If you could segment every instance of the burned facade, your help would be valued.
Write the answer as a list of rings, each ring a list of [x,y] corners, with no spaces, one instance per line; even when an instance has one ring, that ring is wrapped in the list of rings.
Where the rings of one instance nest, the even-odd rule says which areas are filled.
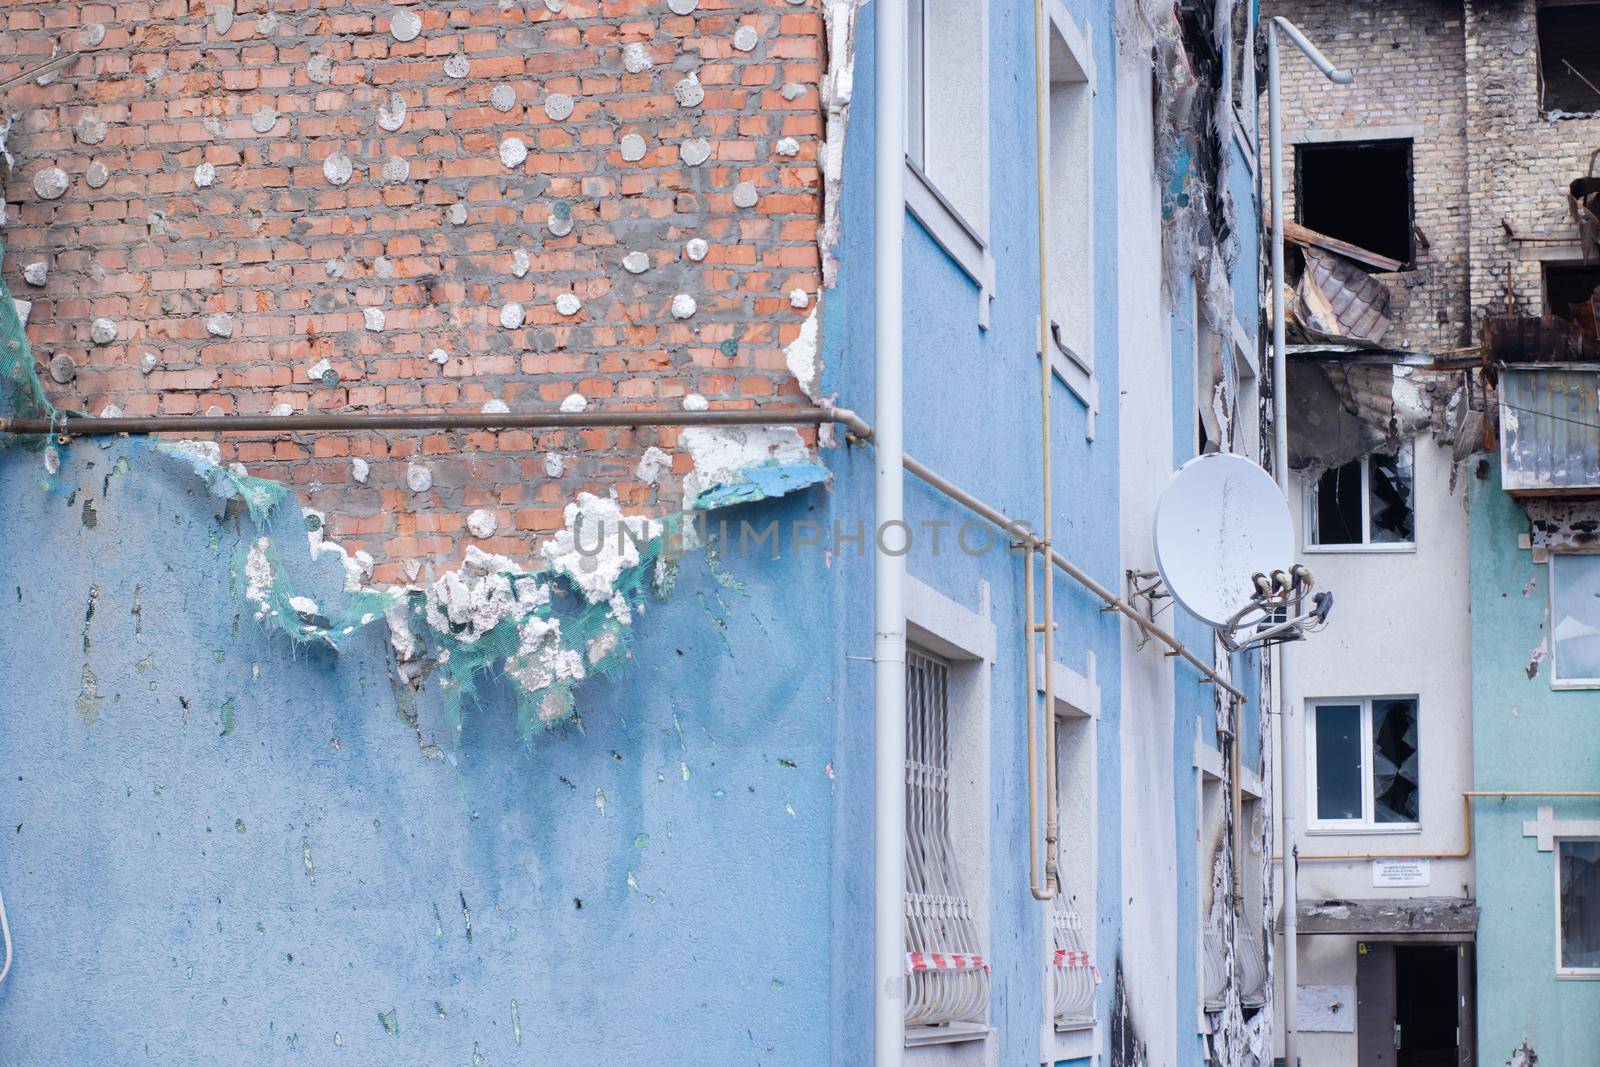
[[[1289,297],[1291,464],[1301,473],[1303,545],[1344,589],[1335,638],[1300,655],[1296,702],[1307,787],[1291,862],[1299,862],[1299,988],[1286,995],[1304,1064],[1372,1064],[1438,1054],[1476,1063],[1579,1062],[1590,1058],[1597,1034],[1568,1009],[1587,1000],[1585,987],[1556,979],[1590,976],[1588,881],[1594,858],[1576,838],[1596,827],[1587,797],[1600,783],[1567,753],[1597,736],[1566,717],[1589,685],[1587,588],[1600,510],[1600,421],[1594,401],[1597,158],[1600,154],[1599,4],[1541,0],[1374,3],[1277,2],[1263,13],[1293,19],[1357,77],[1351,87],[1315,85],[1315,72],[1285,64],[1283,95],[1293,292]],[[1454,990],[1454,1001],[1421,996],[1419,990]],[[1556,720],[1578,730],[1558,741]]]

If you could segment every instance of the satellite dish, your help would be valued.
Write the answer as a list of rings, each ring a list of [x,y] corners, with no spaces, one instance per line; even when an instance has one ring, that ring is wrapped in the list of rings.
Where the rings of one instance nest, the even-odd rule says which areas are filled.
[[[1206,454],[1186,462],[1174,473],[1157,506],[1153,534],[1156,563],[1164,582],[1178,603],[1193,615],[1212,626],[1222,628],[1252,602],[1254,575],[1288,569],[1294,562],[1294,533],[1288,505],[1276,482],[1260,466],[1236,454]]]

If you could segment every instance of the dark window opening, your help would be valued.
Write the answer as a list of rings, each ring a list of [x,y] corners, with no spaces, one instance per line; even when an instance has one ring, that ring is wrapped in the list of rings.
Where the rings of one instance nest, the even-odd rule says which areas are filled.
[[[1560,967],[1588,969],[1600,968],[1600,840],[1563,840],[1559,842]]]
[[[1410,446],[1404,446],[1398,454],[1375,453],[1321,473],[1312,497],[1311,543],[1323,546],[1376,544],[1413,544],[1415,532],[1412,456]]]
[[[1562,264],[1545,264],[1544,271],[1545,310],[1549,313],[1584,329],[1592,335],[1597,333],[1594,292],[1600,285],[1600,267]]]
[[[1362,499],[1362,460],[1356,460],[1324,472],[1319,479],[1316,488],[1316,530],[1315,543],[1319,545],[1360,544],[1364,542]]]
[[[1600,113],[1600,50],[1600,3],[1541,5],[1537,13],[1537,30],[1542,109],[1547,115]]]
[[[1296,145],[1296,192],[1298,221],[1308,228],[1409,265],[1413,258],[1412,141],[1398,140]]]
[[[1412,543],[1414,536],[1414,513],[1412,499],[1412,473],[1408,456],[1376,453],[1370,457],[1369,486],[1372,543]]]
[[[1416,823],[1420,821],[1418,769],[1417,706],[1415,699],[1373,701],[1373,781],[1375,821],[1381,823]]]

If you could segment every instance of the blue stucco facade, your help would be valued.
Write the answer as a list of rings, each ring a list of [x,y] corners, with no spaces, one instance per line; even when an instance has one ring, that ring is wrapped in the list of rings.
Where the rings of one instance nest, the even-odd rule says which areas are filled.
[[[637,621],[630,669],[581,687],[578,721],[522,745],[514,735],[511,692],[493,688],[452,743],[434,691],[397,686],[382,624],[355,635],[339,653],[292,648],[240,617],[228,561],[255,532],[180,465],[136,442],[74,443],[49,487],[33,453],[0,452],[0,594],[0,674],[11,682],[0,738],[0,876],[19,955],[0,993],[0,1063],[555,1063],[854,1064],[868,1062],[872,1019],[872,556],[859,546],[687,556],[672,595]],[[1213,693],[1063,576],[1056,575],[1057,662],[1097,680],[1094,914],[1098,992],[1093,1056],[1063,1064],[1124,1064],[1112,1028],[1116,984],[1173,981],[1159,1014],[1128,1016],[1131,1049],[1161,1033],[1183,1067],[1207,1061],[1200,1008],[1195,742],[1217,744]],[[1036,523],[1040,509],[1032,3],[988,0],[988,243],[997,270],[988,327],[976,320],[977,286],[926,229],[908,217],[906,247],[906,451],[1007,514]],[[1164,298],[1159,258],[1119,263],[1127,83],[1150,80],[1147,66],[1120,53],[1113,0],[1069,0],[1064,7],[1092,49],[1097,416],[1060,381],[1053,382],[1055,547],[1110,589],[1123,588],[1126,558],[1124,434],[1157,442],[1169,470],[1195,452],[1192,301]],[[971,516],[909,476],[905,511],[917,538],[906,564],[913,579],[993,624],[986,793],[990,1036],[977,1063],[1039,1063],[1046,951],[1040,905],[1029,895],[1022,566],[1002,545],[980,556],[931,543],[933,523],[954,532]],[[844,155],[839,284],[825,296],[822,393],[873,419],[873,5],[861,10],[854,103]],[[729,520],[871,530],[872,450],[842,443],[822,452],[832,483],[723,512]],[[1149,382],[1121,374],[1128,277],[1171,351],[1171,427],[1124,423],[1121,398]],[[1257,336],[1256,194],[1244,143],[1225,139],[1236,216],[1235,314],[1252,344]],[[1146,720],[1122,678],[1133,659],[1170,677],[1171,737],[1129,738]],[[1124,933],[1153,896],[1170,897],[1170,949],[1156,965],[1123,966]],[[1261,772],[1255,659],[1238,656],[1232,674],[1252,697],[1240,723],[1247,767]],[[1169,751],[1167,780],[1125,782],[1124,751],[1136,739]],[[1133,843],[1170,861],[1170,881],[1128,885],[1121,853]],[[338,567],[291,559],[305,588],[338,589]],[[1175,609],[1165,618],[1190,647],[1209,651],[1212,633]],[[1151,836],[1143,805],[1162,810],[1173,836]],[[298,512],[285,508],[277,534],[298,546]]]

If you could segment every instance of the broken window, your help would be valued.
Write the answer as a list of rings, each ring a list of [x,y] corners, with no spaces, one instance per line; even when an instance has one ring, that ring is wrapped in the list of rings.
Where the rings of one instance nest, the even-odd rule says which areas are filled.
[[[1589,839],[1557,839],[1558,849],[1559,947],[1558,970],[1563,971],[1600,971],[1600,841]]]
[[[1409,265],[1413,258],[1412,140],[1406,139],[1354,142],[1311,143],[1296,145],[1296,204],[1298,221],[1309,229]]]
[[[1379,826],[1414,825],[1420,822],[1418,744],[1418,703],[1413,697],[1322,702],[1312,705],[1312,726],[1308,739],[1314,801],[1311,824]]]
[[[1545,311],[1582,329],[1593,337],[1597,335],[1595,291],[1600,285],[1600,267],[1579,264],[1545,263],[1543,267]]]
[[[1556,688],[1585,688],[1600,687],[1600,555],[1556,552],[1550,555],[1549,571],[1554,648],[1552,683]]]
[[[1543,0],[1537,13],[1537,29],[1542,111],[1549,117],[1600,112],[1600,33],[1600,3],[1575,3]]]
[[[1374,453],[1322,472],[1308,498],[1308,544],[1316,546],[1406,546],[1415,543],[1413,447],[1409,440],[1395,453]]]

